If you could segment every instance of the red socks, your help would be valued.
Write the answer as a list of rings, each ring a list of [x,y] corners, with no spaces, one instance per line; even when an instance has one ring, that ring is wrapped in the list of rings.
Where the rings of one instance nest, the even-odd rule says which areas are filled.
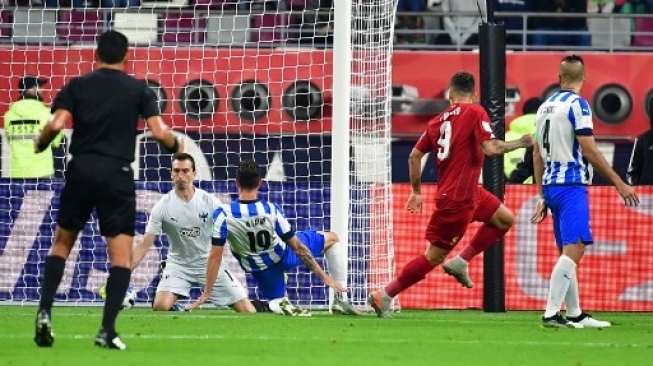
[[[498,241],[502,237],[508,232],[504,231],[488,224],[484,223],[478,230],[469,244],[460,252],[459,256],[463,259],[468,262],[474,257],[488,248]]]
[[[424,255],[421,255],[408,262],[397,278],[388,284],[385,288],[386,293],[391,297],[395,297],[396,295],[420,281],[434,268]]]

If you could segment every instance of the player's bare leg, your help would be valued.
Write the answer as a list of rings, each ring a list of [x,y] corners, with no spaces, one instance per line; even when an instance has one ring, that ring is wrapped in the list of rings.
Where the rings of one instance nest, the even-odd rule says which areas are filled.
[[[54,341],[54,333],[52,332],[51,317],[51,310],[56,292],[62,278],[65,266],[65,262],[69,255],[78,235],[78,231],[65,229],[57,225],[55,233],[55,239],[45,262],[45,268],[42,287],[42,293],[36,320],[36,327],[34,341],[40,347],[51,347]]]
[[[432,244],[430,244],[424,254],[416,257],[407,264],[396,279],[389,283],[386,287],[371,293],[368,297],[368,303],[375,311],[378,317],[385,318],[390,316],[392,299],[401,292],[409,288],[424,279],[426,275],[438,265],[442,263],[451,249],[449,248],[445,249]]]
[[[171,311],[175,305],[178,298],[176,294],[170,291],[157,291],[153,303],[153,311]]]
[[[252,304],[248,298],[243,298],[232,305],[233,309],[237,312],[242,313],[256,313],[257,311],[253,304]]]
[[[468,269],[468,263],[476,256],[498,241],[512,226],[514,222],[514,214],[502,203],[485,224],[481,226],[469,244],[462,250],[460,254],[444,263],[443,268],[444,272],[454,277],[463,286],[469,288],[473,288],[474,284],[469,276]]]

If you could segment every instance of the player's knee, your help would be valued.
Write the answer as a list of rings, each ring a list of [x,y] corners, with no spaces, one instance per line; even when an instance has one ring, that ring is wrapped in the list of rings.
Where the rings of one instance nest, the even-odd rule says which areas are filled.
[[[154,302],[152,307],[153,311],[170,311],[174,304],[175,300],[174,297],[171,302],[171,300],[166,298],[162,298],[158,296],[155,296]]]
[[[155,302],[152,309],[154,310],[152,311],[169,311],[172,307],[172,305],[168,306],[165,303],[161,302]]]
[[[563,247],[562,254],[567,256],[573,260],[574,262],[578,264],[584,254],[585,250],[585,246],[582,242],[578,242],[580,243],[566,245]]]
[[[233,307],[236,312],[252,314],[257,312],[257,310],[251,302],[247,299],[242,299],[234,304]]]
[[[504,231],[507,231],[513,226],[515,219],[513,212],[506,207],[502,205],[495,213],[491,218],[490,223],[497,228]]]
[[[325,246],[325,250],[332,246],[333,245],[339,242],[339,238],[337,234],[334,232],[322,232],[323,237],[324,235]]]

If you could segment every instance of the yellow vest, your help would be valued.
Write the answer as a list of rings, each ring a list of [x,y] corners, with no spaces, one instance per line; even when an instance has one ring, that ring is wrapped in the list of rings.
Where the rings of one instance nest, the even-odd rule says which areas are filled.
[[[515,118],[510,124],[510,129],[505,134],[505,141],[509,141],[518,139],[525,134],[534,134],[536,129],[535,126],[535,114],[528,114]],[[523,161],[523,159],[526,149],[520,148],[504,154],[504,173],[507,178],[516,168],[517,164]],[[524,183],[533,183],[532,177],[527,179]]]
[[[54,166],[52,152],[50,148],[37,155],[34,151],[34,140],[49,121],[51,116],[50,109],[42,102],[36,99],[22,99],[12,104],[4,117],[4,127],[6,136],[9,142],[11,157],[11,163],[10,178],[37,178],[50,177],[54,175]],[[62,136],[61,132],[52,142],[51,147],[59,147]]]

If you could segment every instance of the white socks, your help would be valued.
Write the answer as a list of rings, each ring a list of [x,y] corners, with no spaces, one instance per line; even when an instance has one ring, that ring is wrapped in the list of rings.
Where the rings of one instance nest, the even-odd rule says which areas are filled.
[[[348,258],[347,247],[340,242],[338,242],[325,251],[324,255],[327,261],[327,267],[329,275],[342,286],[347,287],[348,263]],[[333,289],[329,288],[329,309],[331,309],[334,301],[334,294]],[[347,301],[347,293],[345,292],[341,294],[342,296],[340,300]]]
[[[272,312],[276,314],[283,315],[284,315],[284,313],[281,308],[280,305],[280,303],[286,298],[278,298],[269,301],[269,307]]]
[[[572,281],[575,281],[576,275],[576,263],[569,257],[565,255],[561,255],[553,269],[551,276],[549,293],[544,317],[551,317],[560,311],[562,304],[566,297]],[[577,281],[576,283],[576,294],[578,294]]]
[[[572,279],[571,280],[566,294],[564,299],[566,310],[566,317],[577,317],[581,315],[582,311],[580,307],[579,296],[579,292],[577,274],[576,270],[574,270]]]

